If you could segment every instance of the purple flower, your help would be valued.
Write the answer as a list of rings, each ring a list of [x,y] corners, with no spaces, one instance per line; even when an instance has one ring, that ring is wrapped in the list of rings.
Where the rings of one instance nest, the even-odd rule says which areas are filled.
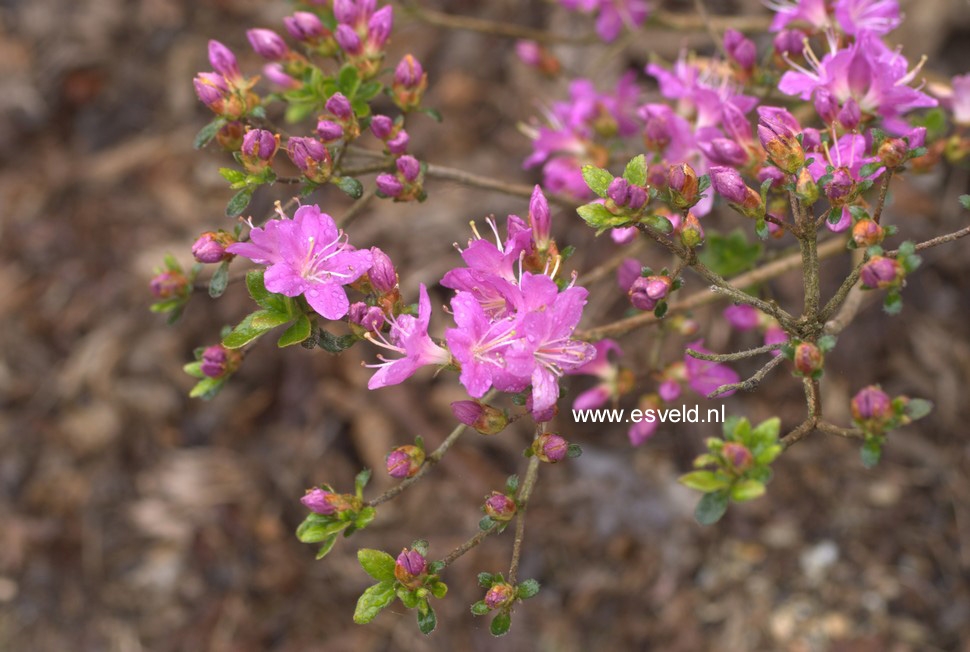
[[[288,52],[288,48],[286,44],[280,36],[272,30],[259,28],[251,29],[246,32],[247,37],[252,47],[257,54],[270,61],[278,61],[284,58]]]
[[[208,58],[214,70],[228,79],[233,80],[240,77],[240,73],[235,55],[227,46],[216,40],[210,40],[208,44]]]
[[[693,390],[705,396],[710,394],[723,385],[737,383],[741,378],[732,368],[711,361],[701,360],[685,354],[684,362],[688,385]],[[687,348],[706,353],[711,352],[701,346],[704,340],[699,340],[689,344]],[[735,390],[731,390],[718,396],[725,397],[732,395]]]
[[[469,292],[459,291],[451,301],[456,327],[445,331],[445,338],[449,349],[461,366],[460,381],[472,397],[481,398],[493,384],[509,387],[516,385],[514,379],[507,378],[506,356],[512,343],[520,336],[517,332],[518,320],[514,317],[491,319],[487,317],[481,303]]]
[[[952,77],[952,92],[947,95],[944,99],[947,106],[952,112],[953,121],[958,125],[963,126],[970,125],[970,74],[959,76]],[[910,143],[911,146],[921,146]]]
[[[727,307],[723,312],[724,316],[732,326],[742,331],[749,330],[756,327],[759,322],[759,313],[757,309],[752,306],[745,304],[738,304]]]
[[[397,448],[390,452],[386,459],[386,469],[389,475],[397,479],[402,479],[413,477],[419,471],[425,460],[425,452],[420,448],[413,445],[406,445]]]
[[[323,515],[331,515],[337,512],[337,507],[333,504],[332,499],[335,495],[328,491],[318,488],[314,488],[307,491],[300,501],[303,505],[315,513]]]
[[[368,40],[374,50],[380,50],[385,44],[391,33],[393,25],[393,8],[389,5],[373,13],[368,22]]]
[[[284,17],[283,22],[284,26],[288,32],[295,40],[309,42],[313,42],[325,34],[325,28],[323,24],[315,14],[301,11],[297,11],[292,16]]]
[[[399,198],[404,190],[403,183],[394,175],[384,173],[377,176],[375,180],[377,188],[385,195],[392,198]]]
[[[372,247],[371,250],[373,263],[368,272],[368,277],[374,290],[381,294],[385,294],[394,291],[398,286],[398,276],[394,267],[393,263],[387,254],[377,247]]]
[[[802,22],[807,23],[816,30],[823,30],[829,23],[825,0],[773,0],[767,5],[777,13],[770,28],[771,31],[779,31],[785,28],[790,22]]]
[[[669,402],[677,399],[681,393],[681,387],[680,383],[673,379],[667,379],[660,383],[658,387],[658,396],[665,402]]]
[[[727,55],[739,65],[742,70],[751,70],[754,66],[757,55],[757,50],[754,42],[744,37],[744,35],[736,30],[728,29],[725,33],[723,39],[723,45]]]
[[[609,358],[609,352],[615,352],[617,356],[622,356],[622,350],[616,342],[610,339],[605,339],[594,343],[595,357],[581,366],[566,372],[569,375],[592,375],[597,377],[602,381],[592,388],[578,395],[574,401],[572,408],[576,410],[584,410],[597,408],[604,404],[614,396],[618,397],[629,388],[620,386],[622,380],[619,366]]]
[[[629,29],[633,29],[642,25],[649,13],[648,4],[643,0],[560,0],[561,5],[569,9],[598,14],[595,27],[598,35],[603,41],[611,42],[617,38],[625,26]]]
[[[347,314],[349,302],[343,286],[352,283],[368,271],[372,264],[372,253],[368,250],[354,250],[347,242],[345,233],[338,230],[332,218],[313,204],[299,207],[292,219],[272,220],[263,227],[254,227],[250,232],[250,242],[230,245],[227,250],[231,253],[244,256],[258,263],[269,265],[264,276],[266,290],[292,297],[302,294],[313,309],[327,319],[340,319]]]
[[[884,35],[896,28],[901,22],[899,7],[897,0],[837,0],[834,5],[835,18],[839,26],[845,33],[857,36],[867,32],[879,35]]]
[[[367,337],[370,341],[388,350],[403,356],[392,360],[379,356],[381,362],[367,366],[378,369],[368,383],[368,389],[373,389],[398,384],[412,375],[422,366],[430,364],[444,365],[449,363],[451,356],[447,351],[433,342],[428,334],[431,311],[431,306],[425,285],[420,284],[418,316],[400,315],[396,319],[390,318],[391,326],[389,341],[380,332]]]

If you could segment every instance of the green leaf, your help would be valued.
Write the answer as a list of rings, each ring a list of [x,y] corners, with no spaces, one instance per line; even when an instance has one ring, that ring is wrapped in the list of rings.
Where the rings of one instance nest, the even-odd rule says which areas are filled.
[[[508,477],[505,484],[505,493],[510,495],[514,494],[517,490],[519,486],[519,479],[518,475],[513,474]]]
[[[309,318],[306,314],[302,314],[294,323],[285,330],[278,341],[278,347],[282,348],[301,343],[310,337],[311,333],[311,323]]]
[[[222,177],[231,184],[242,183],[246,180],[246,175],[244,172],[231,168],[219,168],[219,172]]]
[[[490,609],[483,600],[480,600],[471,606],[471,611],[473,615],[480,616],[488,614],[490,611]]]
[[[193,377],[201,379],[206,377],[201,370],[201,361],[198,360],[188,363],[183,366],[183,371],[189,375]]]
[[[217,134],[222,127],[226,124],[226,120],[221,117],[217,117],[202,128],[197,134],[194,139],[194,145],[195,149],[200,149],[210,142]]]
[[[667,302],[662,300],[656,306],[654,310],[654,314],[656,318],[661,319],[664,317],[668,309],[668,305]]]
[[[354,527],[357,529],[364,529],[369,523],[373,521],[376,516],[376,509],[373,507],[364,507],[359,512],[354,522]]]
[[[688,487],[705,493],[715,491],[726,488],[730,485],[730,480],[722,474],[711,471],[694,471],[681,476],[677,481]]]
[[[754,454],[754,459],[757,464],[762,465],[770,464],[782,451],[781,445],[774,444],[776,445],[770,445],[763,448]]]
[[[614,177],[606,170],[590,165],[585,165],[582,169],[582,175],[587,185],[594,193],[603,198],[607,197],[607,190]]]
[[[366,624],[373,620],[379,612],[391,603],[395,596],[394,583],[390,581],[383,581],[367,588],[358,600],[353,618],[354,622],[358,624]]]
[[[331,535],[322,541],[322,544],[317,553],[315,559],[319,560],[326,556],[333,548],[338,537],[336,533]]]
[[[443,599],[447,594],[448,589],[447,585],[443,582],[439,580],[431,583],[429,587],[433,596],[438,599]]]
[[[237,217],[243,213],[251,201],[254,190],[252,187],[247,187],[236,193],[230,200],[226,209],[226,215],[230,217]]]
[[[732,436],[743,417],[733,415],[727,417],[722,425],[722,433],[724,438],[726,439]]]
[[[211,278],[208,287],[208,291],[211,298],[218,298],[223,294],[228,285],[229,279],[229,261],[223,261],[217,268]]]
[[[285,121],[289,124],[300,122],[316,110],[316,102],[292,102],[287,107],[285,111]]]
[[[378,550],[365,548],[358,550],[357,554],[358,560],[364,570],[374,579],[380,581],[394,581],[394,575],[395,561],[392,556],[385,552]]]
[[[215,396],[224,384],[224,379],[207,377],[200,380],[190,391],[189,398],[200,398],[204,400],[209,400]]]
[[[479,524],[479,528],[482,532],[488,530],[494,526],[496,522],[489,516],[485,516],[480,520]]]
[[[818,339],[817,344],[818,348],[824,353],[827,353],[834,349],[837,341],[835,337],[831,335],[824,335]]]
[[[396,594],[407,609],[412,609],[417,607],[420,599],[417,597],[416,592],[407,589],[402,586],[396,589]]]
[[[566,454],[567,458],[577,458],[581,456],[583,451],[581,447],[577,444],[569,444],[567,448],[567,452]]]
[[[914,399],[910,399],[905,408],[906,415],[913,421],[920,419],[928,415],[933,410],[933,403],[927,400],[918,398]]]
[[[659,232],[666,235],[671,233],[673,229],[671,222],[664,216],[660,215],[651,215],[643,218],[640,221]]]
[[[703,525],[710,525],[718,521],[723,516],[726,511],[729,500],[729,493],[724,490],[704,494],[698,503],[695,510],[695,517],[698,522]]]
[[[355,96],[360,83],[360,78],[359,73],[356,67],[350,64],[346,64],[339,72],[337,78],[337,87],[339,91],[352,100]]]
[[[355,492],[358,497],[362,497],[363,491],[371,479],[372,473],[371,469],[367,468],[360,471],[355,477]]]
[[[246,282],[247,288],[250,295],[256,303],[266,310],[283,313],[287,312],[287,298],[282,295],[271,293],[265,289],[264,280],[265,267],[247,271]]]
[[[647,167],[644,153],[640,154],[628,162],[623,173],[623,178],[633,185],[641,186],[645,186],[647,182]]]
[[[519,584],[517,588],[517,596],[521,599],[527,599],[533,597],[540,591],[540,583],[534,579],[529,579]]]
[[[477,575],[477,581],[480,587],[488,589],[497,581],[496,576],[491,573],[486,572],[482,572]]]
[[[330,536],[338,533],[350,524],[346,522],[337,520],[332,516],[327,516],[314,513],[310,513],[298,527],[296,531],[297,538],[303,543],[315,543],[322,542]]]
[[[747,271],[755,266],[762,254],[763,244],[756,242],[749,243],[744,231],[739,228],[726,235],[721,234],[711,231],[706,231],[706,243],[704,249],[698,254],[701,261],[720,275],[729,278]]]
[[[731,488],[731,499],[738,502],[742,502],[754,499],[761,496],[765,493],[765,488],[764,484],[756,480],[750,479],[740,481]]]
[[[884,298],[883,307],[884,312],[890,315],[895,315],[901,312],[903,305],[902,297],[897,289],[891,289]]]
[[[750,440],[753,445],[759,443],[772,443],[777,441],[780,430],[780,419],[777,417],[772,417],[762,422],[750,432]]]
[[[352,334],[341,336],[336,336],[322,329],[319,334],[319,343],[322,348],[330,353],[337,354],[349,348],[358,341],[358,338]]]
[[[577,208],[577,212],[582,219],[590,226],[597,229],[602,229],[626,225],[630,220],[629,216],[615,215],[608,210],[605,205],[598,203],[590,203]]]
[[[417,618],[418,626],[421,633],[427,635],[431,634],[436,627],[437,622],[435,613],[432,607],[425,601],[424,603],[425,609],[421,609],[423,605],[419,604]]]
[[[959,197],[959,201],[963,208],[970,211],[970,195],[966,194]]]
[[[872,437],[865,441],[861,449],[861,460],[864,467],[868,468],[872,468],[877,465],[880,460],[882,451],[882,443],[878,438]]]
[[[251,314],[252,319],[250,323],[251,327],[265,332],[290,321],[292,316],[282,312],[263,310]]]
[[[511,617],[509,611],[500,611],[492,620],[490,626],[490,631],[493,636],[503,636],[508,632],[511,624]]]
[[[359,199],[363,194],[363,187],[360,181],[351,177],[339,177],[331,179],[331,182],[353,199]]]

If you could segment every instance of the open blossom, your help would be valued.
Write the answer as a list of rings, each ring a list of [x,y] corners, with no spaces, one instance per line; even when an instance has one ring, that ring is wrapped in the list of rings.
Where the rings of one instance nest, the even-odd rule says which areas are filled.
[[[898,0],[837,0],[834,5],[834,11],[837,24],[845,33],[857,36],[867,32],[879,35],[884,35],[896,28],[901,22]]]
[[[622,350],[614,340],[604,339],[593,344],[595,355],[593,359],[578,367],[566,372],[570,375],[592,375],[600,378],[600,383],[576,397],[572,406],[574,410],[585,410],[599,407],[615,396],[619,396],[626,388],[620,386],[622,373],[618,365],[610,359],[609,355],[612,351],[618,356],[622,356]]]
[[[766,4],[777,13],[770,27],[770,31],[779,31],[786,28],[790,23],[806,23],[817,30],[822,30],[830,24],[825,0],[773,0]]]
[[[952,77],[952,90],[948,92],[936,92],[940,95],[944,105],[952,112],[952,117],[955,124],[962,126],[966,126],[970,125],[970,74]]]
[[[471,397],[480,398],[494,385],[507,391],[519,385],[519,391],[527,384],[510,377],[506,369],[505,356],[518,335],[517,328],[519,320],[515,315],[490,320],[478,300],[469,292],[458,292],[452,300],[451,305],[457,327],[447,330],[445,335],[448,347],[461,366],[460,381]]]
[[[617,38],[625,25],[629,30],[641,26],[649,13],[648,3],[643,0],[560,0],[560,4],[566,8],[591,13],[596,12],[596,31],[600,38],[607,42],[611,42]]]
[[[701,360],[685,354],[684,363],[688,386],[696,392],[705,396],[711,393],[721,386],[740,382],[740,376],[728,366],[710,361]],[[711,353],[701,346],[703,340],[699,340],[688,345],[688,348],[704,353]],[[734,389],[720,395],[720,397],[726,397],[734,394]]]
[[[391,326],[389,340],[382,333],[368,334],[367,339],[381,347],[403,356],[395,359],[389,359],[379,355],[380,362],[367,366],[378,369],[368,382],[368,388],[372,390],[382,387],[398,384],[414,374],[420,367],[431,364],[444,365],[449,363],[451,359],[449,352],[435,343],[428,334],[431,311],[430,301],[425,285],[421,284],[419,294],[418,313],[417,317],[406,314],[389,319]]]
[[[299,208],[292,219],[271,220],[263,227],[253,227],[250,232],[250,242],[237,242],[226,248],[229,253],[241,255],[261,264],[269,265],[263,280],[268,291],[292,297],[303,295],[314,310],[328,319],[340,319],[348,313],[349,301],[343,286],[352,283],[368,271],[372,264],[372,253],[368,250],[355,250],[347,241],[346,235],[337,228],[332,218],[315,205],[306,205]]]

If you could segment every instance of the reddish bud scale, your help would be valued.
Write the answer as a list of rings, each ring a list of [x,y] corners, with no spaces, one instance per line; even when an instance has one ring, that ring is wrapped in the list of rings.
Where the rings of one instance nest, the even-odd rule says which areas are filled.
[[[878,385],[871,385],[859,391],[853,398],[850,405],[852,414],[855,420],[861,423],[876,424],[883,422],[892,416],[892,406],[890,398]]]
[[[403,479],[413,477],[419,471],[425,460],[425,452],[420,448],[413,445],[405,445],[395,449],[387,456],[386,463],[386,467],[388,474],[397,479]]]
[[[815,344],[808,342],[802,342],[795,348],[794,355],[794,364],[796,369],[801,375],[810,377],[822,370],[824,363],[824,357],[821,351]]]
[[[881,243],[885,235],[884,229],[878,224],[874,220],[866,218],[858,221],[853,227],[852,232],[852,238],[856,245],[860,247],[867,247]]]
[[[417,551],[404,548],[395,560],[394,577],[406,587],[413,590],[421,586],[425,577],[427,566],[426,558]]]
[[[510,584],[506,583],[497,583],[490,587],[484,599],[486,606],[490,609],[497,609],[507,605],[514,601],[517,593],[516,588]]]
[[[737,473],[741,473],[750,468],[753,462],[753,457],[751,451],[741,443],[735,442],[727,442],[722,447],[721,454],[731,469]]]
[[[485,513],[494,520],[499,521],[506,521],[510,520],[515,516],[517,509],[515,502],[512,498],[501,492],[493,491],[490,496],[486,499],[484,506]]]

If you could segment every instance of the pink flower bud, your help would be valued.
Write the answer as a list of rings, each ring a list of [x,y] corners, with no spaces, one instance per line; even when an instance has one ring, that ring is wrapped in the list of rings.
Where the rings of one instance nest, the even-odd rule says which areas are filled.
[[[413,184],[417,179],[421,170],[421,166],[417,159],[409,155],[405,155],[398,158],[395,164],[402,177],[408,182]]]
[[[317,40],[326,33],[326,29],[321,21],[314,13],[299,11],[290,16],[282,18],[284,26],[288,32],[295,40],[303,42],[313,42]]]
[[[533,239],[540,250],[547,249],[551,240],[551,216],[547,200],[539,185],[536,185],[531,196],[529,207],[529,220],[533,235]]]
[[[873,220],[868,218],[860,220],[853,226],[852,233],[852,237],[857,246],[862,247],[867,247],[881,243],[884,237],[885,233],[883,228]]]
[[[396,559],[394,571],[395,578],[403,584],[406,588],[414,589],[419,587],[427,568],[427,563],[425,557],[415,550],[408,550],[405,547]]]
[[[193,255],[198,262],[205,263],[215,263],[230,259],[234,256],[226,251],[226,247],[236,241],[231,235],[224,232],[215,233],[210,231],[202,234],[195,242],[192,247],[192,251]]]
[[[194,89],[200,101],[217,114],[221,114],[223,110],[225,102],[228,96],[229,90],[224,77],[219,74],[211,72],[203,72],[197,74],[193,81]]]
[[[796,347],[794,353],[794,366],[799,373],[804,376],[812,376],[823,368],[824,362],[824,357],[821,351],[815,344],[808,342],[801,342]]]
[[[282,63],[267,63],[263,68],[263,75],[271,82],[282,88],[288,90],[302,87],[302,82],[292,77],[285,72]]]
[[[508,418],[503,410],[472,400],[455,401],[451,405],[452,411],[457,420],[473,428],[481,434],[490,435],[500,433],[508,424]]]
[[[734,166],[743,166],[748,162],[749,158],[748,152],[736,142],[730,138],[718,137],[706,142],[699,143],[700,148],[711,162],[717,165]]]
[[[491,586],[487,592],[484,601],[487,607],[494,610],[506,606],[515,600],[517,593],[516,588],[510,584],[506,583],[496,583]]]
[[[385,45],[391,33],[393,25],[393,8],[388,5],[373,13],[368,22],[368,41],[374,49],[379,50]]]
[[[748,189],[739,172],[732,168],[720,166],[712,166],[709,171],[710,178],[712,186],[716,192],[732,203],[741,205],[747,201],[748,193]]]
[[[335,19],[339,23],[348,24],[352,24],[357,21],[359,14],[357,5],[354,0],[333,0],[333,11]]]
[[[397,133],[386,142],[388,149],[392,154],[402,154],[406,153],[409,143],[409,135],[404,129],[400,129]]]
[[[897,285],[904,275],[905,271],[900,263],[896,259],[880,256],[873,256],[862,268],[860,276],[863,287],[870,289],[891,287]]]
[[[372,247],[371,250],[373,263],[368,273],[371,284],[375,291],[381,294],[385,294],[394,291],[398,286],[398,276],[392,261],[387,254],[377,247]]]
[[[189,288],[187,279],[182,273],[172,270],[168,270],[154,276],[151,280],[150,285],[150,289],[153,296],[158,299],[170,299],[187,293]]]
[[[790,124],[775,115],[763,115],[757,129],[761,143],[771,161],[780,169],[790,174],[799,170],[804,164],[805,158],[803,149],[796,137],[795,131]]]
[[[625,206],[629,200],[631,184],[625,179],[621,177],[615,177],[610,183],[607,190],[607,197],[615,203],[619,207]]]
[[[742,304],[728,306],[724,311],[723,315],[733,327],[743,331],[755,328],[759,322],[759,314],[757,309],[751,306]]]
[[[404,190],[403,183],[395,176],[385,173],[377,176],[375,180],[378,190],[388,197],[395,198],[399,198]]]
[[[834,170],[832,178],[828,182],[825,187],[825,195],[834,203],[847,199],[854,189],[855,183],[850,173],[846,167],[839,167]]]
[[[827,124],[833,123],[837,118],[839,109],[838,102],[829,90],[823,87],[819,87],[814,91],[813,101],[816,113],[823,122]]]
[[[859,105],[854,99],[850,97],[845,102],[838,114],[838,120],[845,129],[852,130],[857,127],[861,119],[861,113]]]
[[[497,521],[506,521],[510,520],[515,516],[517,509],[515,501],[504,493],[493,491],[489,497],[485,500],[484,511],[488,516]]]
[[[396,67],[394,77],[394,83],[402,86],[408,89],[412,89],[420,85],[424,75],[424,71],[420,62],[410,54],[406,54]]]
[[[687,216],[680,228],[680,238],[683,245],[690,249],[695,248],[703,242],[705,237],[703,229],[699,220],[692,212],[688,212]]]
[[[674,199],[674,204],[679,208],[686,208],[694,204],[697,197],[699,184],[697,176],[693,168],[687,163],[670,166],[668,174],[668,186],[671,190],[676,192]]]
[[[338,140],[342,138],[344,134],[344,128],[339,124],[331,120],[323,119],[317,122],[316,131],[321,140],[326,143],[330,143]]]
[[[890,168],[895,168],[902,164],[909,151],[909,147],[906,141],[901,138],[890,138],[883,142],[879,148],[877,153],[879,157],[886,166]]]
[[[806,37],[805,33],[799,30],[790,30],[786,29],[778,33],[775,37],[773,43],[775,51],[782,56],[796,57],[802,54]]]
[[[537,438],[533,444],[533,452],[541,461],[549,463],[555,463],[565,459],[568,451],[568,442],[558,434],[544,433]]]
[[[318,182],[326,181],[330,175],[332,162],[329,152],[325,146],[316,139],[304,137],[291,137],[287,144],[287,154],[296,167],[309,179]]]
[[[350,55],[355,55],[360,54],[362,48],[360,38],[355,30],[345,24],[339,24],[335,32],[335,38],[340,48]]]
[[[721,453],[729,465],[737,472],[742,472],[749,468],[753,460],[752,453],[743,444],[736,442],[726,442],[722,448]]]
[[[227,46],[216,40],[210,40],[208,44],[208,57],[211,65],[216,72],[231,80],[236,79],[240,77],[240,73],[235,55]]]
[[[278,61],[284,58],[289,50],[286,44],[280,36],[272,30],[259,28],[251,29],[246,32],[247,37],[254,51],[260,56],[270,61]]]
[[[244,136],[241,148],[242,155],[258,161],[268,161],[273,157],[277,150],[279,145],[279,138],[271,132],[261,129],[250,129]]]
[[[421,448],[411,445],[405,445],[395,449],[386,457],[386,470],[390,476],[398,479],[402,479],[412,477],[419,471],[425,460],[425,453]]]
[[[201,371],[206,377],[213,378],[220,378],[233,371],[237,368],[239,360],[239,354],[224,347],[220,344],[206,347],[201,358]]]
[[[353,110],[350,101],[341,92],[336,92],[328,99],[325,105],[326,109],[340,120],[345,121],[350,120],[353,116]]]
[[[892,407],[890,397],[877,385],[871,385],[859,391],[851,401],[851,411],[855,419],[860,422],[878,422],[888,419],[892,414]]]
[[[379,139],[385,142],[390,136],[394,126],[392,119],[385,115],[374,115],[371,121],[370,127],[373,134]]]
[[[315,513],[323,515],[332,515],[338,511],[332,499],[336,497],[334,493],[318,488],[308,490],[300,502],[306,507]]]

